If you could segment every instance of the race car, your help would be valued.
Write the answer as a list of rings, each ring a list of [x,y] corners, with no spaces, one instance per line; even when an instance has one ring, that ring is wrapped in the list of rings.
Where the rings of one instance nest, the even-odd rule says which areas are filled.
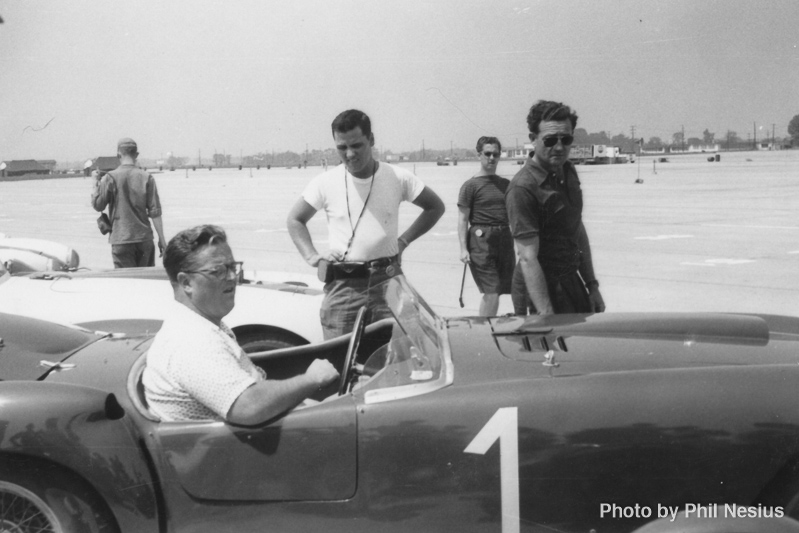
[[[341,380],[316,394],[317,405],[291,410],[255,427],[239,426],[220,421],[163,422],[149,410],[139,381],[152,335],[95,332],[12,315],[0,315],[0,524],[3,531],[112,532],[324,531],[331,533],[390,532],[587,532],[796,531],[799,512],[799,319],[793,317],[719,313],[653,313],[445,319],[438,316],[401,275],[379,288],[393,316],[366,327],[362,311],[352,334],[323,342],[249,355],[274,380],[298,374],[315,358],[328,358],[341,373]]]

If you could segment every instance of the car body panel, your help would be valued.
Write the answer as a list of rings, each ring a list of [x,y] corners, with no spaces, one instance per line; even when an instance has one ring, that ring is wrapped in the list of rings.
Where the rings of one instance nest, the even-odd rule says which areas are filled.
[[[146,267],[103,271],[47,272],[8,277],[5,281],[0,280],[0,312],[13,313],[56,322],[87,325],[103,322],[109,325],[118,320],[164,320],[174,300],[173,289],[162,267]],[[308,320],[318,316],[323,294],[318,289],[291,284],[262,281],[237,285],[236,306],[224,320],[236,333],[246,328],[261,327],[288,332],[302,342],[318,342],[324,338],[319,320]],[[140,333],[139,328],[127,333]]]
[[[160,458],[159,467],[162,479],[171,479],[193,498],[218,501],[307,501],[344,500],[355,495],[357,467],[355,408],[351,398],[347,397],[312,409],[299,409],[270,425],[255,428],[237,427],[222,423],[162,423],[154,431],[154,450],[169,450]],[[307,472],[313,475],[298,475],[298,472]]]
[[[145,452],[138,442],[138,431],[125,416],[112,394],[92,388],[44,382],[13,381],[0,383],[0,455],[33,459],[45,463],[54,464],[76,473],[88,482],[105,500],[113,510],[116,519],[123,531],[155,531],[157,514],[156,489]]]

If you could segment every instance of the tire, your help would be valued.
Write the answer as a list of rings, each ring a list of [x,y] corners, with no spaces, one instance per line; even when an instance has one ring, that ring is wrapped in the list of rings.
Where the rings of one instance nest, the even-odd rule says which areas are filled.
[[[292,347],[307,344],[307,342],[284,333],[272,331],[260,331],[241,335],[238,339],[239,344],[246,354],[260,352]]]
[[[16,471],[4,471],[0,480],[0,531],[14,533],[116,533],[118,530],[113,520],[109,518],[104,504],[83,488],[79,480],[71,482],[60,472],[48,468],[44,471],[34,468]]]

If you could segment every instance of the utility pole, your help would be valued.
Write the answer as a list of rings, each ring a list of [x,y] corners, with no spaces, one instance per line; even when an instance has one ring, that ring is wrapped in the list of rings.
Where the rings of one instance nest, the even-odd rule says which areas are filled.
[[[422,161],[424,161],[426,160],[425,143],[424,139],[423,138],[422,147]]]
[[[757,135],[756,122],[753,122],[753,148],[756,149],[757,149]]]
[[[685,149],[685,139],[684,126],[685,125],[681,126],[682,145],[682,150],[684,153]]]
[[[636,140],[635,131],[635,127],[633,124],[631,127],[631,139],[635,144]],[[639,152],[639,156],[640,158],[640,154]]]
[[[773,122],[772,127],[772,148],[776,149],[775,132],[775,125]]]

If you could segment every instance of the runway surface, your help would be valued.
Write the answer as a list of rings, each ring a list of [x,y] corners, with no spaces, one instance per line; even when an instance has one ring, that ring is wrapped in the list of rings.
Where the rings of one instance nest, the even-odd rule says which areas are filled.
[[[585,198],[584,221],[591,241],[594,263],[608,312],[647,311],[703,311],[748,312],[799,315],[799,149],[794,151],[722,153],[720,162],[707,162],[708,154],[669,156],[669,162],[653,164],[651,156],[632,164],[578,167]],[[179,170],[155,174],[162,202],[167,239],[182,229],[202,223],[214,223],[226,228],[236,259],[244,261],[246,270],[272,270],[315,274],[300,258],[286,231],[285,217],[308,181],[323,169],[315,167],[304,169],[250,169]],[[40,238],[64,243],[79,251],[82,267],[111,268],[110,246],[94,224],[98,214],[88,205],[94,179],[81,177],[0,183],[0,232],[12,237]],[[436,227],[407,250],[403,264],[406,275],[436,311],[445,316],[476,314],[480,296],[468,273],[462,310],[457,303],[462,271],[457,235],[457,195],[460,185],[479,170],[477,162],[462,162],[457,166],[439,167],[432,163],[402,163],[440,195],[448,210]],[[319,250],[327,249],[326,217],[318,213],[308,226]],[[408,227],[420,210],[406,203],[401,210],[400,228]],[[514,162],[502,161],[497,172],[510,179],[519,168]],[[509,295],[501,297],[500,314],[512,311]]]

